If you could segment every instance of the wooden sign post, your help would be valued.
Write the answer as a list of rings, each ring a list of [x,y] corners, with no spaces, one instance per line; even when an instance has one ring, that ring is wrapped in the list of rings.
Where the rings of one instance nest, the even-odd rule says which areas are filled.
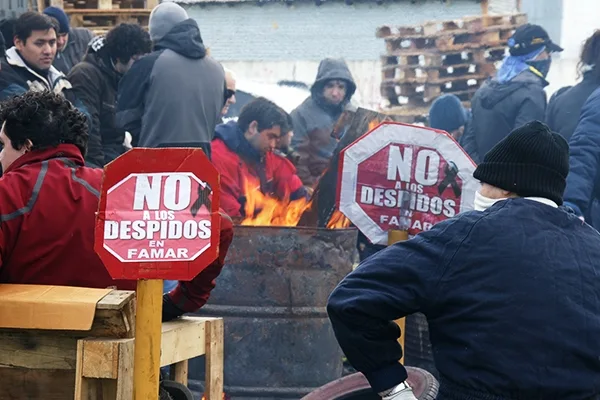
[[[219,174],[200,148],[155,149],[135,148],[106,165],[95,229],[95,250],[102,260],[113,279],[126,279],[137,280],[136,324],[134,366],[134,391],[136,400],[158,399],[161,339],[163,279],[190,281],[218,257],[220,223],[219,212]]]

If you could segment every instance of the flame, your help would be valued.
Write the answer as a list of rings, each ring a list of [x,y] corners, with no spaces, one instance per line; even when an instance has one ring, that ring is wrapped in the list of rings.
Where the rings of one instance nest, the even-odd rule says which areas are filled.
[[[312,200],[308,200],[304,198],[290,201],[288,194],[284,199],[279,199],[263,194],[260,189],[260,185],[257,180],[248,179],[245,183],[245,192],[246,202],[244,208],[246,217],[241,223],[241,225],[254,226],[286,226],[290,227],[297,226],[304,212],[308,210],[312,207]],[[340,212],[336,210],[331,217],[327,226],[328,229],[335,229],[344,228],[350,226],[350,221]]]
[[[327,225],[327,229],[337,229],[346,228],[350,226],[350,221],[343,213],[338,210],[335,210],[332,215]]]
[[[368,129],[367,132],[369,132],[377,127],[380,123],[381,122],[377,119],[373,119],[375,120],[371,120],[368,125]]]
[[[229,398],[224,392],[223,395],[223,400],[228,400]],[[206,396],[203,395],[201,399],[202,400],[206,400]]]

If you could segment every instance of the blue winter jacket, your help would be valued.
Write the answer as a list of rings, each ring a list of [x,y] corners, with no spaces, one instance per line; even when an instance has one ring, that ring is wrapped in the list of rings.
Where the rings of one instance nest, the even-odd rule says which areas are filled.
[[[400,332],[393,320],[420,311],[427,316],[435,362],[440,375],[440,392],[436,400],[579,400],[600,398],[600,370],[600,234],[563,207],[557,208],[528,199],[518,198],[498,202],[485,212],[468,212],[438,224],[410,240],[393,245],[367,259],[343,280],[330,296],[327,309],[338,341],[352,365],[366,376],[375,391],[387,390],[407,378],[406,370],[398,361],[403,351],[397,341]]]
[[[569,206],[574,209],[577,215],[584,216],[586,221],[598,229],[600,228],[600,208],[597,203],[600,198],[600,158],[600,89],[596,89],[584,104],[576,129],[569,141],[570,153],[570,170],[567,180],[567,184],[564,197],[565,205]]]

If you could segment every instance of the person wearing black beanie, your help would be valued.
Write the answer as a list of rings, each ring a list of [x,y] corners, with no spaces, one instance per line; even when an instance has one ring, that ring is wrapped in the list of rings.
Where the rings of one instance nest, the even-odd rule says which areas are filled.
[[[598,360],[600,327],[600,287],[596,284],[600,263],[600,234],[582,221],[569,208],[561,206],[569,167],[569,148],[564,139],[536,120],[516,129],[488,152],[473,175],[483,182],[473,210],[440,223],[408,240],[390,246],[365,260],[338,285],[328,299],[327,310],[336,338],[352,366],[366,377],[374,391],[385,400],[415,400],[406,369],[398,362],[403,353],[397,339],[403,333],[393,321],[416,312],[424,313],[428,320],[431,343],[441,382],[436,400],[520,400],[543,399],[579,400],[600,398],[600,364]]]

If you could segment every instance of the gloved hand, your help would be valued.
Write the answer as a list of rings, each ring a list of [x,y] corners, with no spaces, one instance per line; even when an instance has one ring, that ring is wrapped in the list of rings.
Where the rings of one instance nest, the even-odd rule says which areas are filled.
[[[178,317],[184,314],[185,312],[176,306],[171,299],[167,292],[163,296],[162,322],[169,321]]]
[[[404,383],[393,388],[389,394],[383,395],[380,393],[382,396],[382,400],[417,400],[412,390],[408,384]]]

